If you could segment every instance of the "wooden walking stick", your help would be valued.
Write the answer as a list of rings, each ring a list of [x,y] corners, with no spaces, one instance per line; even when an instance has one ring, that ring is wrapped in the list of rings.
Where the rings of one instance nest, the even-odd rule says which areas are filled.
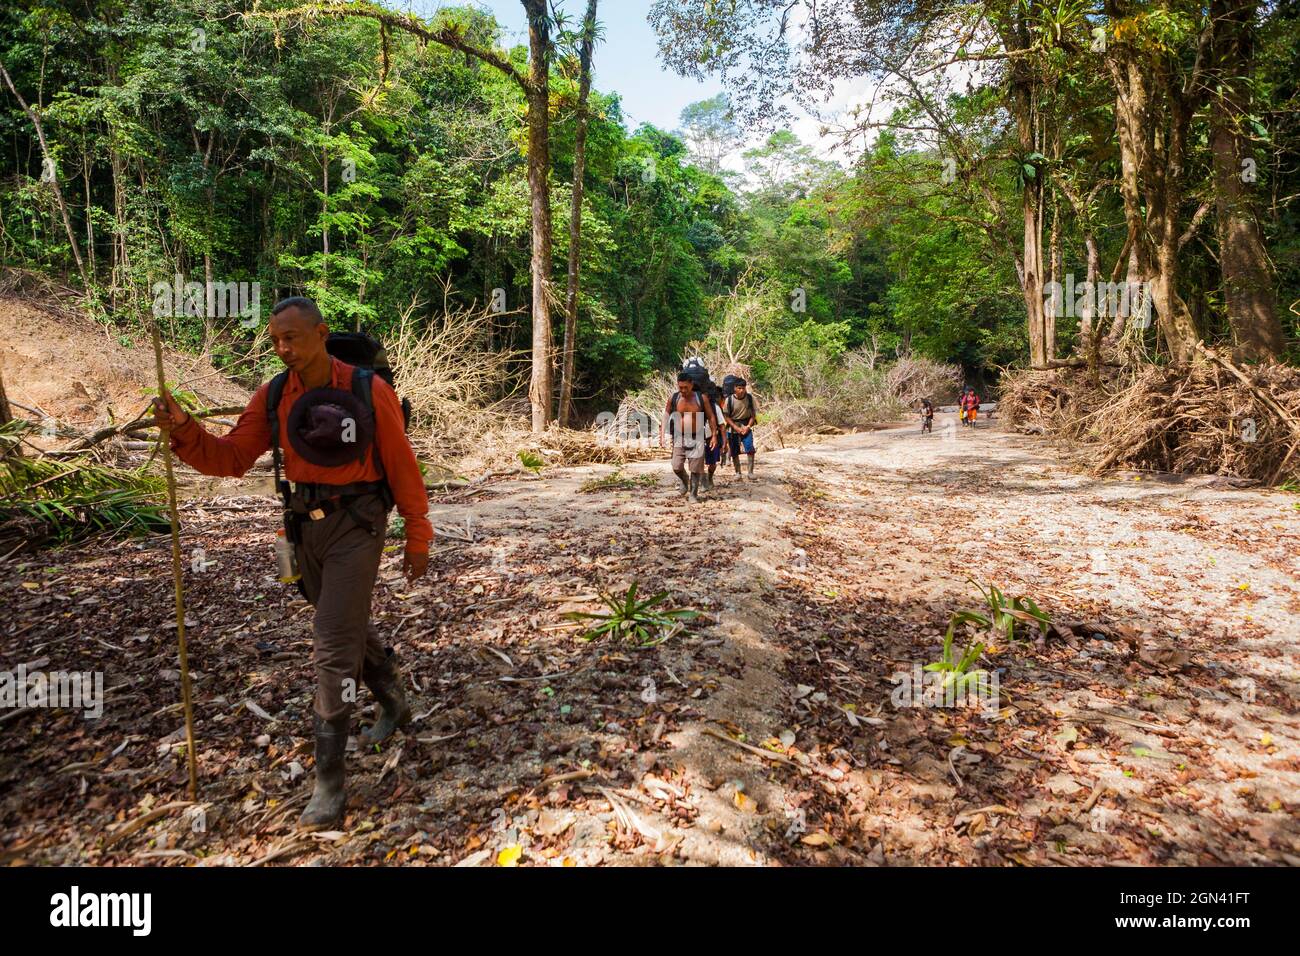
[[[193,725],[193,712],[185,627],[182,562],[180,548],[178,511],[169,430],[163,429],[160,433],[160,442],[163,452],[168,496],[178,645],[187,748],[189,779],[189,798],[197,801],[197,766]],[[161,400],[166,390],[161,343],[157,325],[155,321],[151,326],[152,341],[155,357],[158,382],[158,395]]]

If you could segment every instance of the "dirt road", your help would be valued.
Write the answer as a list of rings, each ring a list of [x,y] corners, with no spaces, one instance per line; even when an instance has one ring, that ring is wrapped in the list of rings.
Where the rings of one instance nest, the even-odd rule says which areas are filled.
[[[405,660],[417,700],[417,723],[380,752],[352,754],[348,819],[336,833],[300,835],[293,825],[310,789],[310,611],[268,577],[275,512],[267,498],[231,497],[193,504],[184,521],[187,548],[203,550],[188,576],[203,806],[151,813],[185,798],[166,544],[130,542],[0,564],[6,608],[3,666],[104,672],[109,689],[103,717],[39,708],[0,716],[0,859],[51,862],[538,864],[1300,863],[1300,746],[1296,495],[1216,487],[1214,480],[1090,479],[1062,467],[1046,447],[990,427],[958,431],[942,416],[929,437],[907,426],[762,456],[756,484],[722,482],[707,502],[692,506],[675,493],[665,461],[624,467],[654,485],[583,492],[609,466],[546,472],[539,480],[505,480],[435,499],[434,520],[443,529],[430,578],[410,588],[397,574],[396,541],[376,597],[376,613]],[[996,708],[897,707],[897,676],[937,659],[950,613],[980,605],[967,577],[1034,599],[1065,631],[989,648],[981,665],[998,676]],[[580,627],[562,616],[633,583],[706,615],[655,649],[575,640]]]

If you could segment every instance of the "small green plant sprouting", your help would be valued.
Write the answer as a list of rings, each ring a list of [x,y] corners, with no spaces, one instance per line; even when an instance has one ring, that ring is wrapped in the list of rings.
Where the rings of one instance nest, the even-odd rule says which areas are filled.
[[[1036,624],[1040,634],[1046,634],[1052,620],[1031,598],[1024,596],[1009,599],[999,588],[992,584],[985,588],[971,578],[967,578],[969,582],[977,589],[989,611],[987,619],[983,618],[992,635],[1002,637],[1008,641],[1014,640],[1017,620],[1026,624]]]
[[[639,487],[651,486],[657,483],[657,478],[653,475],[625,475],[619,468],[613,472],[603,476],[589,479],[580,486],[580,492],[589,493],[606,490],[630,490]]]
[[[942,688],[946,694],[950,687],[960,691],[969,686],[979,687],[981,682],[987,677],[987,672],[982,669],[970,669],[986,648],[984,642],[978,642],[966,648],[960,658],[954,657],[953,646],[955,631],[959,625],[970,622],[988,629],[991,625],[989,619],[975,612],[961,611],[952,615],[944,640],[941,660],[925,665],[924,671],[944,673]]]
[[[167,388],[172,396],[187,414],[202,410],[202,402],[197,393],[182,388],[180,383],[168,383]],[[155,396],[159,393],[156,387],[142,389],[145,394],[151,396]]]
[[[669,592],[664,591],[645,599],[637,600],[638,585],[634,582],[622,596],[601,591],[600,599],[609,610],[600,612],[569,612],[563,616],[569,620],[588,620],[596,622],[581,635],[581,640],[590,641],[606,635],[633,639],[640,648],[654,647],[666,640],[682,626],[682,622],[698,617],[700,612],[690,608],[662,610],[657,608],[669,597]]]
[[[519,450],[518,457],[523,467],[531,471],[535,474],[538,474],[545,464],[544,458],[527,450]]]

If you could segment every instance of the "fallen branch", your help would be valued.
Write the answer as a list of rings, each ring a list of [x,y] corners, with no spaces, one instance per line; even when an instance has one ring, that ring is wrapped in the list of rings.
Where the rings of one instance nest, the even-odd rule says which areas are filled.
[[[792,766],[798,766],[794,761],[784,755],[753,746],[736,740],[711,727],[703,727],[702,732],[761,757]]]
[[[106,838],[103,849],[107,849],[156,820],[173,812],[193,805],[193,801],[173,801],[146,813],[124,824]]]
[[[106,426],[80,439],[66,448],[51,452],[53,454],[66,454],[80,452],[95,446],[119,434],[134,432],[141,429],[154,427],[153,417],[140,417],[122,424]],[[206,419],[221,415],[243,413],[245,406],[223,406],[192,412],[191,416],[197,419]]]

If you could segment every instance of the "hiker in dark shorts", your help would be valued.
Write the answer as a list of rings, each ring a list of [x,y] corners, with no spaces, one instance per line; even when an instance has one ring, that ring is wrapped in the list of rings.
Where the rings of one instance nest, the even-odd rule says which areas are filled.
[[[723,408],[724,417],[728,430],[730,446],[730,453],[734,461],[735,473],[737,480],[741,479],[740,456],[742,449],[747,456],[748,464],[746,481],[754,481],[755,448],[752,429],[757,423],[757,405],[753,395],[747,392],[747,383],[742,379],[735,379],[733,394],[726,399]]]
[[[929,399],[924,399],[921,404],[920,412],[922,420],[922,433],[931,433],[935,413],[933,405]]]
[[[725,463],[728,448],[727,441],[728,432],[725,422],[722,408],[714,401],[710,401],[714,415],[714,420],[721,423],[717,430],[721,432],[716,441],[707,445],[705,451],[705,462],[707,470],[702,480],[702,486],[705,490],[712,491],[714,487],[714,477],[719,464]]]
[[[692,378],[684,371],[678,375],[678,390],[668,397],[660,441],[661,447],[665,447],[668,434],[673,438],[671,467],[681,482],[683,495],[689,495],[691,501],[699,502],[698,494],[705,467],[705,453],[711,443],[716,451],[720,431],[712,403],[696,392]],[[706,436],[706,424],[711,427],[711,435]]]
[[[359,683],[364,682],[379,704],[377,723],[361,735],[365,746],[379,742],[412,720],[393,648],[385,646],[370,619],[372,594],[382,556],[388,512],[395,505],[405,521],[406,537],[403,570],[410,581],[426,574],[433,528],[427,516],[428,500],[416,457],[405,431],[403,412],[393,388],[377,376],[370,380],[372,408],[365,407],[353,389],[366,374],[327,353],[329,329],[314,301],[294,296],[275,305],[269,324],[270,342],[288,371],[259,388],[233,428],[226,436],[213,435],[183,410],[165,388],[155,403],[155,422],[167,432],[176,456],[205,475],[242,477],[273,444],[282,451],[285,477],[292,485],[288,506],[302,592],[314,607],[312,653],[317,683],[314,701],[315,787],[299,822],[306,827],[335,824],[345,815],[344,764],[349,725]],[[273,387],[280,389],[275,408],[269,400]]]

